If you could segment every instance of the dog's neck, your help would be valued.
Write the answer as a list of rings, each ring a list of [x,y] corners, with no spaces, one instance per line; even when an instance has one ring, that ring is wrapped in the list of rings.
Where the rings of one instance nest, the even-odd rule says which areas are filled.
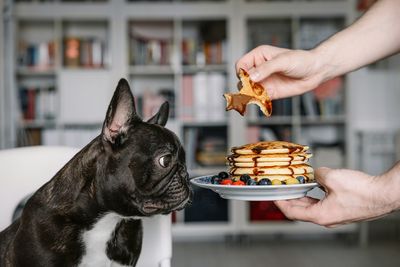
[[[97,162],[103,162],[99,157],[105,157],[105,153],[102,152],[104,148],[100,136],[96,138],[71,159],[69,163],[64,166],[40,191],[41,195],[46,197],[40,199],[45,202],[45,206],[60,213],[61,216],[66,215],[70,216],[76,214],[88,216],[88,220],[98,217],[101,213],[105,212],[105,208],[99,200],[98,193],[96,189],[97,185],[97,178],[94,174],[102,173],[104,166]],[[85,154],[85,157],[81,157],[80,154]]]

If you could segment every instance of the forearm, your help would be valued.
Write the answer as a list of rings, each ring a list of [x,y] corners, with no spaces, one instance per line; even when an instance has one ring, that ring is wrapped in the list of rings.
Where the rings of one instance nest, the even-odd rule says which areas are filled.
[[[336,34],[312,50],[321,61],[321,67],[324,71],[323,80],[327,80],[334,77],[357,69],[400,51],[400,0],[380,0],[369,9],[362,17],[349,27]]]

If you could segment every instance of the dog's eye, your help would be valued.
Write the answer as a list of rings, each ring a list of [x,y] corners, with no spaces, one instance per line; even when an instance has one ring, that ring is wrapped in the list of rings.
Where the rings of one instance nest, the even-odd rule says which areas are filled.
[[[172,155],[170,154],[166,155],[165,155],[159,158],[159,164],[164,168],[168,168],[172,161]]]

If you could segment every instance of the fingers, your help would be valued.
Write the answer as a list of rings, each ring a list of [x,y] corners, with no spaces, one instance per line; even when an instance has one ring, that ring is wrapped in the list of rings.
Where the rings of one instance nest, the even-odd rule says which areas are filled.
[[[289,202],[290,200],[291,205],[294,206],[306,207],[317,203],[319,200],[309,197],[302,197],[304,198],[288,200],[276,201],[276,203],[285,202]]]
[[[239,73],[239,70],[242,69],[248,71],[252,68],[256,66],[256,60],[259,56],[257,55],[260,53],[256,52],[260,49],[258,48],[256,48],[254,49],[240,58],[236,63],[235,69],[236,67],[236,73]]]
[[[248,70],[251,80],[255,82],[259,82],[265,79],[271,75],[271,74],[279,72],[284,72],[287,68],[289,65],[287,61],[287,58],[283,56],[277,56],[275,58],[258,65],[255,67]]]
[[[270,60],[280,54],[284,52],[289,51],[289,49],[276,47],[267,45],[262,45],[255,48],[249,52],[247,53],[238,60],[236,64],[236,73],[238,73],[241,68],[247,71],[255,67],[257,67],[265,62]]]
[[[319,201],[311,198],[306,197],[304,198],[295,200],[291,200],[275,201],[275,203],[280,210],[284,213],[287,218],[294,220],[299,220],[303,221],[316,222],[318,218],[318,209],[317,209]]]

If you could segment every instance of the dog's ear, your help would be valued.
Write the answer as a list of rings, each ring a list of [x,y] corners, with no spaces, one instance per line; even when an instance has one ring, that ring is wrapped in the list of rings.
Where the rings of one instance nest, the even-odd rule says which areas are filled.
[[[148,123],[157,124],[163,126],[165,126],[167,122],[169,114],[169,104],[168,102],[164,102],[161,106],[158,112],[151,118],[147,121]]]
[[[105,120],[103,124],[102,135],[104,139],[114,144],[118,138],[119,142],[122,142],[124,138],[120,138],[126,134],[129,127],[132,121],[136,120],[140,121],[140,118],[137,116],[135,107],[134,98],[132,94],[128,83],[125,79],[121,79],[118,84],[110,103],[107,112]]]

